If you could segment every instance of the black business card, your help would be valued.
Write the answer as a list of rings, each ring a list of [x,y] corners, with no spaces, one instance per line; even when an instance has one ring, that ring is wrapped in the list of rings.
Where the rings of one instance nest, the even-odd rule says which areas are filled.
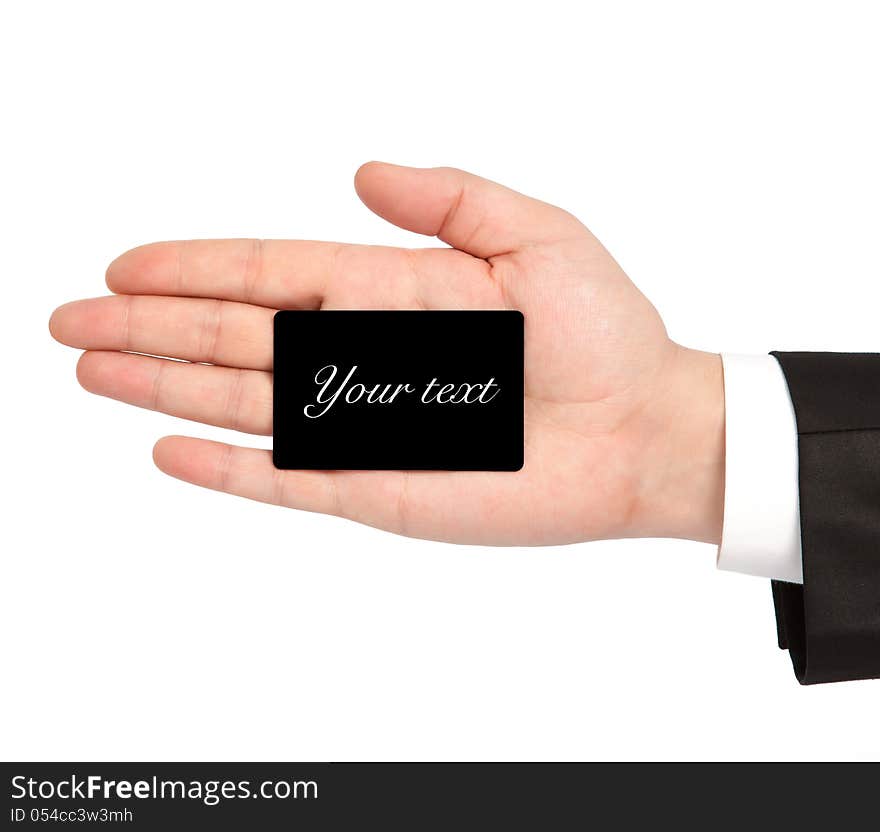
[[[274,372],[273,459],[276,467],[285,469],[456,470],[518,471],[523,465],[523,315],[516,311],[280,311],[274,317]]]

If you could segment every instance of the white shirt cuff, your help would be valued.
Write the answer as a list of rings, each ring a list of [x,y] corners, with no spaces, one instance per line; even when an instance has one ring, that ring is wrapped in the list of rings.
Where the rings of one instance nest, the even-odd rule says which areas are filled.
[[[718,550],[717,566],[721,569],[795,583],[803,583],[799,511],[797,426],[793,406],[782,370],[773,356],[723,354],[726,447],[724,512],[722,540]]]

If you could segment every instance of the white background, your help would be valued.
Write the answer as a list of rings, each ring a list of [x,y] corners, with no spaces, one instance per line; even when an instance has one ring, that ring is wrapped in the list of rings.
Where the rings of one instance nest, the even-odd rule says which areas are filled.
[[[104,293],[103,268],[117,253],[145,241],[206,236],[296,237],[410,245],[433,243],[384,224],[357,201],[350,179],[364,160],[463,167],[570,209],[590,226],[662,312],[672,337],[688,345],[712,350],[877,349],[880,205],[879,28],[872,3],[306,3],[5,3],[0,14],[2,277],[2,552],[0,754],[4,759],[487,759],[878,758],[880,681],[800,688],[777,646],[768,581],[715,571],[715,547],[675,541],[620,541],[547,549],[487,549],[411,541],[341,521],[237,500],[168,479],[152,466],[151,445],[163,433],[236,436],[89,396],[75,383],[75,353],[51,341],[45,324],[55,304]]]

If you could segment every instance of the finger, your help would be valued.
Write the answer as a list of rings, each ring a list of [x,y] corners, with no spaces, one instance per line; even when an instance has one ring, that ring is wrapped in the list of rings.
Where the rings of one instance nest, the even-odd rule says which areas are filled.
[[[82,386],[90,392],[148,409],[162,412],[178,417],[253,434],[267,435],[272,433],[272,374],[265,372],[195,364],[126,353],[89,351],[83,354],[77,366],[77,377]]]
[[[253,240],[196,240],[148,244],[131,250],[115,260],[108,269],[107,284],[117,294],[137,296],[170,296],[225,300],[275,309],[349,309],[498,308],[497,288],[488,277],[485,262],[447,249],[406,250],[397,248],[304,241],[265,241],[253,252]]]
[[[54,338],[67,345],[85,350],[119,350],[180,358],[191,361],[262,370],[272,370],[273,310],[241,303],[214,300],[149,296],[119,295],[71,302],[56,309],[50,320],[50,330]]]
[[[571,215],[559,208],[531,198],[493,182],[453,168],[412,168],[371,161],[360,168],[355,176],[355,186],[358,194],[367,207],[388,221],[405,229],[439,238],[453,247],[484,259],[518,250],[529,245],[553,241],[584,232],[583,226]]]
[[[172,435],[160,440],[154,448],[154,461],[164,473],[197,485],[259,501],[291,508],[336,515],[399,533],[412,534],[420,530],[407,528],[401,514],[401,487],[409,475],[395,471],[301,471],[275,469],[269,451],[240,447],[212,441]]]
[[[273,466],[270,451],[240,447],[212,441],[179,436],[169,436],[158,441],[152,454],[156,465],[164,472],[179,479],[204,487],[264,502],[311,511],[327,513],[341,513],[332,474],[313,471],[282,471]]]
[[[154,448],[154,461],[163,472],[196,485],[246,498],[291,508],[335,515],[398,533],[416,536],[426,535],[444,539],[444,535],[427,525],[406,521],[406,482],[416,474],[397,471],[304,471],[275,469],[270,451],[240,447],[212,441],[179,436],[170,436],[159,440]],[[451,490],[459,491],[455,478],[447,473],[443,477]],[[436,511],[424,511],[423,516],[430,518],[443,525]],[[419,472],[428,481],[436,472]],[[425,507],[431,500],[424,498]]]
[[[106,274],[107,285],[115,293],[217,298],[276,308],[319,309],[324,296],[327,282],[338,269],[340,253],[349,247],[334,243],[303,241],[231,239],[227,240],[195,240],[152,243],[129,250],[111,263]]]
[[[486,472],[326,471],[279,470],[274,467],[270,451],[239,447],[217,442],[172,435],[161,440],[154,447],[154,459],[158,467],[167,474],[199,486],[285,507],[335,515],[403,535],[439,540],[491,544],[528,540],[528,517],[511,518],[509,541],[499,534],[492,521],[498,518],[499,506],[526,499],[528,487],[520,477],[502,477],[488,484]],[[462,493],[469,493],[469,499],[462,501]]]

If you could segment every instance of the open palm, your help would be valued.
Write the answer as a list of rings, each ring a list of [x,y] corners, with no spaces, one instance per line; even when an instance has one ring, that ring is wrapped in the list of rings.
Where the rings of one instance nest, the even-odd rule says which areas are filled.
[[[157,243],[130,250],[109,266],[106,283],[116,295],[68,303],[54,312],[49,329],[60,342],[86,350],[76,372],[88,391],[189,419],[265,436],[272,431],[272,316],[277,309],[519,309],[525,316],[525,464],[520,472],[286,471],[274,469],[270,452],[185,437],[166,437],[157,443],[153,457],[162,471],[196,484],[293,508],[331,513],[407,535],[457,542],[496,544],[552,544],[621,536],[675,536],[714,541],[720,535],[723,421],[720,365],[717,356],[686,349],[670,341],[658,313],[588,230],[570,214],[477,177],[449,168],[415,169],[370,162],[358,171],[355,188],[368,207],[397,226],[439,238],[452,248],[402,249],[306,241],[215,240]]]

